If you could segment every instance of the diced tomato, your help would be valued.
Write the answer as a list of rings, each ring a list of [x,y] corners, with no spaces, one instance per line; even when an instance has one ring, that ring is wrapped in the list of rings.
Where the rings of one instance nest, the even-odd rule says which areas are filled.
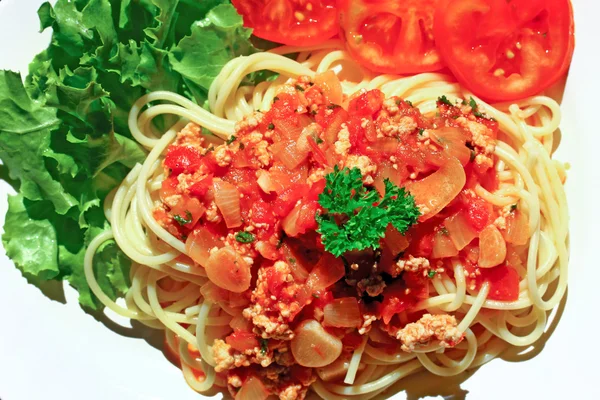
[[[252,204],[251,211],[252,209],[252,215],[251,219],[256,223],[274,224],[276,221],[275,215],[274,215],[271,207],[268,203],[263,200],[258,200]]]
[[[281,217],[287,216],[294,207],[297,201],[301,199],[305,194],[308,189],[308,185],[304,184],[298,184],[290,187],[282,192],[273,203],[273,210],[275,214]]]
[[[298,106],[301,105],[297,95],[288,93],[281,93],[276,96],[270,112],[274,121],[277,121],[281,122],[292,119],[294,122],[298,122],[296,117]]]
[[[161,189],[159,193],[160,198],[164,202],[168,198],[179,193],[177,188],[179,183],[176,176],[171,175],[171,176],[167,178],[162,182]]]
[[[309,201],[314,201],[318,200],[319,196],[324,190],[326,186],[326,180],[324,179],[320,179],[311,186],[306,198]]]
[[[177,175],[181,173],[193,173],[199,169],[201,165],[201,160],[202,156],[199,151],[192,147],[184,146],[171,146],[168,150],[164,160],[164,165],[171,170],[173,174]]]
[[[416,299],[420,300],[429,298],[429,277],[424,276],[422,272],[404,272],[402,276],[407,288],[411,290],[410,294]]]
[[[479,268],[480,274],[477,278],[477,286],[480,287],[485,282],[489,282],[491,288],[487,299],[503,301],[516,301],[519,297],[519,289],[520,277],[515,269],[506,265],[501,265],[493,268]]]
[[[204,178],[200,180],[189,186],[188,190],[192,196],[195,196],[201,198],[205,196],[209,189],[211,189],[213,185],[213,179],[212,175],[209,175]]]
[[[430,257],[433,250],[434,238],[434,232],[430,232],[413,238],[409,247],[408,250],[413,256],[418,257]]]
[[[417,300],[411,293],[411,291],[407,291],[407,287],[403,281],[398,280],[385,288],[383,295],[384,299],[381,305],[381,316],[384,323],[389,324],[393,316],[400,313],[408,310],[414,306]]]
[[[231,334],[225,338],[226,343],[228,344],[235,350],[242,352],[253,349],[260,346],[258,341],[255,335],[250,332],[238,331]]]
[[[488,203],[484,200],[478,197],[464,196],[464,200],[465,204],[467,220],[472,227],[479,231],[483,229],[489,224],[493,210],[492,205]]]
[[[349,348],[353,350],[357,349],[362,343],[363,339],[363,335],[362,337],[357,331],[353,331],[351,332],[346,334],[342,339],[342,343],[344,347],[345,348]]]
[[[286,277],[282,273],[278,271],[273,267],[266,269],[266,273],[268,289],[271,294],[277,297],[281,296],[281,290],[285,285],[286,281]]]
[[[351,100],[349,104],[348,111],[350,115],[355,116],[359,116],[363,117],[366,116],[371,117],[377,112],[381,109],[385,96],[379,89],[375,89],[360,94],[356,97]]]

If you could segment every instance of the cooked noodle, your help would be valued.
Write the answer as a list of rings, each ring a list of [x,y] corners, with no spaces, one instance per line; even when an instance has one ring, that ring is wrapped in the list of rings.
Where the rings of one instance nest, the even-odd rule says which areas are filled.
[[[317,73],[332,69],[339,75],[345,95],[364,89],[380,89],[387,97],[396,96],[411,101],[425,115],[435,114],[437,97],[444,95],[451,101],[473,96],[486,114],[498,121],[500,135],[495,151],[498,161],[495,166],[499,179],[499,189],[492,193],[480,186],[476,186],[476,194],[495,206],[502,207],[519,202],[528,216],[530,233],[526,263],[520,274],[520,294],[518,300],[509,302],[486,299],[490,286],[484,285],[478,293],[469,291],[461,263],[456,260],[452,278],[445,273],[433,282],[430,297],[417,305],[416,309],[436,313],[445,312],[456,316],[466,340],[451,350],[433,344],[410,353],[387,354],[372,346],[372,338],[366,338],[353,356],[343,385],[319,380],[311,387],[320,397],[330,399],[353,398],[367,399],[374,397],[401,379],[424,368],[437,375],[452,376],[485,363],[498,356],[508,345],[527,346],[539,339],[548,323],[547,312],[558,306],[567,289],[568,236],[568,212],[562,178],[565,170],[552,159],[554,133],[560,124],[561,112],[558,104],[549,97],[534,96],[515,103],[488,105],[460,86],[449,76],[437,72],[405,77],[387,75],[375,76],[360,69],[341,48],[341,42],[330,41],[321,45],[308,48],[281,47],[268,52],[235,59],[226,65],[214,82],[209,93],[210,113],[176,93],[155,92],[141,98],[130,111],[129,126],[134,138],[150,152],[144,163],[135,167],[105,204],[105,212],[113,230],[96,237],[87,250],[85,261],[85,274],[92,291],[108,308],[125,317],[137,320],[150,327],[165,329],[168,348],[179,357],[185,379],[193,389],[201,392],[227,383],[216,376],[211,348],[212,340],[228,335],[230,318],[241,313],[239,308],[211,304],[203,299],[199,289],[209,281],[203,270],[177,257],[186,251],[184,244],[157,223],[152,214],[164,176],[161,161],[166,149],[187,121],[195,122],[224,140],[233,134],[235,123],[253,111],[269,109],[279,88],[289,80],[304,75],[312,77]],[[118,305],[102,292],[93,274],[93,255],[104,242],[113,238],[134,264],[131,271],[132,285],[125,298],[125,306]],[[151,119],[164,114],[176,115],[182,120],[160,137],[155,136],[150,128]],[[245,75],[261,69],[280,73],[277,79],[250,87],[241,85]],[[159,282],[167,276],[176,283],[164,289]],[[298,53],[296,62],[280,54]],[[498,310],[492,314],[480,312],[487,309]]]

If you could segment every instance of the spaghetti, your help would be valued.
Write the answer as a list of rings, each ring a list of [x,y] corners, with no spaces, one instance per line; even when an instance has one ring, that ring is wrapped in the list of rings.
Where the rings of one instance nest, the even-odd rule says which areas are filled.
[[[319,378],[310,387],[324,399],[372,399],[405,377],[423,369],[440,376],[451,376],[479,366],[498,356],[508,345],[527,346],[539,340],[548,322],[548,312],[557,307],[567,289],[568,235],[568,215],[564,189],[565,168],[551,157],[561,116],[559,105],[549,97],[534,96],[515,103],[488,105],[465,90],[448,75],[428,73],[407,77],[388,75],[375,76],[361,69],[342,48],[342,43],[333,40],[307,48],[283,46],[272,51],[235,59],[227,64],[213,83],[208,96],[211,113],[176,93],[155,92],[141,98],[130,111],[129,126],[134,138],[150,152],[144,163],[135,167],[105,203],[105,212],[113,230],[96,237],[87,250],[85,261],[85,274],[91,290],[106,306],[121,315],[165,331],[167,348],[179,358],[185,379],[192,388],[200,392],[227,385],[225,377],[215,371],[216,362],[212,347],[215,339],[222,339],[231,332],[230,323],[241,316],[236,304],[211,303],[206,270],[194,265],[183,242],[158,223],[153,214],[166,175],[161,164],[169,146],[187,123],[191,122],[211,132],[206,138],[216,144],[235,134],[235,124],[257,110],[268,110],[284,84],[304,76],[313,79],[320,73],[333,70],[340,79],[344,94],[349,95],[364,90],[378,89],[388,97],[396,96],[412,103],[424,115],[433,116],[438,108],[438,99],[443,94],[452,104],[472,97],[486,115],[497,121],[499,133],[494,152],[496,160],[493,167],[500,183],[494,191],[478,183],[474,193],[494,207],[505,208],[518,203],[528,222],[528,245],[520,247],[525,263],[516,267],[519,277],[518,298],[512,302],[489,299],[490,285],[486,282],[477,290],[470,286],[468,273],[460,259],[454,258],[450,266],[431,280],[428,298],[420,300],[412,311],[453,315],[458,321],[457,329],[465,336],[463,341],[448,349],[434,342],[414,348],[411,352],[389,352],[382,349],[394,339],[375,328],[365,335],[342,368],[341,378],[330,380]],[[112,301],[100,289],[93,274],[93,255],[102,244],[112,238],[134,263],[131,271],[132,285],[125,298],[123,306]],[[246,75],[263,70],[278,72],[279,76],[254,87],[242,85]],[[151,122],[155,117],[166,114],[178,116],[181,120],[165,133],[155,132]],[[289,59],[286,54],[296,54],[296,60]]]

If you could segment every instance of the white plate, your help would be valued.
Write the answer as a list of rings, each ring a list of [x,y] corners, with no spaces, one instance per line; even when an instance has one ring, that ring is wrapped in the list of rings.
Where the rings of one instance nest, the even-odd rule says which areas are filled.
[[[598,243],[600,227],[600,177],[597,152],[598,100],[600,93],[600,79],[597,72],[600,62],[597,34],[600,4],[593,0],[575,0],[577,46],[563,102],[564,119],[562,124],[563,142],[556,158],[572,163],[567,185],[571,217],[571,255],[568,299],[564,315],[550,339],[546,342],[540,354],[529,360],[521,362],[494,361],[482,367],[458,386],[449,385],[441,390],[427,390],[433,398],[472,399],[562,399],[566,398],[599,399],[600,395],[597,372],[600,353],[595,334],[600,332],[597,302],[600,295],[600,267],[598,263]],[[187,387],[178,369],[168,362],[161,352],[139,337],[127,337],[140,333],[124,329],[119,335],[80,309],[73,289],[65,285],[66,302],[48,298],[37,288],[28,284],[1,249],[0,254],[0,394],[1,400],[74,399],[176,399],[181,400],[203,398]],[[39,35],[36,11],[43,0],[0,0],[0,68],[18,70],[24,73],[31,58],[48,44],[49,32]],[[7,209],[6,194],[12,191],[5,182],[0,181],[0,224]],[[406,394],[399,394],[393,398],[406,398]],[[49,292],[58,287],[49,285]]]

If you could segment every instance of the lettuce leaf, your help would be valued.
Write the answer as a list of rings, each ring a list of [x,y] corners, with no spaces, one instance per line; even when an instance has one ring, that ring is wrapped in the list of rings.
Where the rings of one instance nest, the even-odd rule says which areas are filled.
[[[102,208],[107,194],[121,182],[132,167],[146,158],[146,151],[135,142],[128,130],[127,117],[132,104],[145,93],[158,90],[176,91],[204,106],[210,85],[224,64],[233,58],[259,51],[250,43],[251,31],[243,27],[242,20],[228,0],[58,0],[54,6],[46,2],[38,10],[41,30],[53,29],[50,45],[32,60],[24,85],[20,74],[0,70],[0,159],[9,168],[9,177],[17,182],[18,195],[10,197],[2,241],[8,255],[31,282],[53,279],[66,280],[79,291],[79,302],[84,308],[99,309],[101,305],[88,286],[83,271],[83,255],[92,239],[110,227]],[[94,268],[100,287],[112,299],[128,291],[130,261],[114,242],[110,240],[100,248],[94,259]],[[170,124],[169,120],[157,120],[156,125],[162,129]],[[264,75],[256,74],[248,79],[255,80]]]

